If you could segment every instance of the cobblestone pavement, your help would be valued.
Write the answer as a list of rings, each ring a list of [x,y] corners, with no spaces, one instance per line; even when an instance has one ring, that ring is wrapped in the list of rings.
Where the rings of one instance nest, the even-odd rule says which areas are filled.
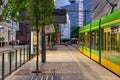
[[[120,80],[120,78],[111,72],[101,66],[80,53],[80,52],[71,46],[70,45],[66,46],[62,45],[58,45],[53,47],[56,49],[51,50],[47,50],[47,58],[46,63],[41,63],[41,58],[39,55],[39,73],[37,76],[35,72],[36,72],[36,57],[32,59],[32,60],[28,62],[12,74],[5,78],[7,79],[4,80]]]

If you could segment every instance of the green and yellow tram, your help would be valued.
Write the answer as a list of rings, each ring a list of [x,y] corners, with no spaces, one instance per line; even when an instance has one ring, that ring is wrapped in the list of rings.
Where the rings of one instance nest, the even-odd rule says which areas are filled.
[[[83,27],[79,30],[79,44],[80,44],[79,48],[80,52],[81,52],[85,55],[102,65],[116,74],[120,76],[120,10],[118,10],[109,15],[93,22]]]

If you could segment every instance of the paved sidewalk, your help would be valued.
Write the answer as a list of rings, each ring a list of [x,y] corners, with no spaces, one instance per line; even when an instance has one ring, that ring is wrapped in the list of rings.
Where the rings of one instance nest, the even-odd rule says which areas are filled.
[[[47,50],[47,62],[45,63],[41,63],[41,61],[39,61],[39,75],[34,74],[36,73],[31,73],[31,72],[36,70],[36,57],[32,59],[32,60],[28,62],[12,74],[8,76],[5,80],[120,80],[120,78],[111,72],[101,66],[95,62],[91,60],[85,56],[81,54],[80,53],[80,52],[71,46],[69,46],[59,45],[54,47],[58,49],[52,50]]]

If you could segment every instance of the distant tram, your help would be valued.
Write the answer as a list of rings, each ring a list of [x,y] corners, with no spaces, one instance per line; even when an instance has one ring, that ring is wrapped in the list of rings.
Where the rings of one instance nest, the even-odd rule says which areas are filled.
[[[93,22],[83,27],[79,30],[79,48],[80,52],[87,56],[98,63],[110,70],[116,74],[120,76],[120,10],[118,10],[109,15]]]

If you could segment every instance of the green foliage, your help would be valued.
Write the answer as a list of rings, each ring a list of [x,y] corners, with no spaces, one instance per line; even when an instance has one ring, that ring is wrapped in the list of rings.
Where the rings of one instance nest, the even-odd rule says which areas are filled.
[[[27,9],[28,10],[27,19],[28,20],[32,21],[31,27],[32,25],[33,27],[36,23],[36,18],[38,21],[38,25],[41,26],[45,25],[52,24],[54,21],[52,17],[52,13],[54,9],[54,0],[30,0],[27,6],[28,6]]]
[[[31,26],[35,26],[36,24],[36,18],[38,21],[38,25],[39,27],[44,25],[53,24],[54,22],[53,18],[52,17],[52,13],[54,9],[54,0],[8,0],[7,4],[3,5],[3,9],[1,17],[0,16],[0,21],[3,20],[7,21],[8,20],[12,20],[16,22],[23,22],[22,17],[20,16],[23,11],[27,11],[26,21],[29,21],[31,25]]]
[[[53,37],[57,37],[58,35],[59,30],[58,27],[59,29],[58,25],[54,24],[54,27],[55,31],[56,32],[52,33]]]
[[[25,11],[27,8],[26,4],[28,3],[28,0],[8,0],[7,4],[5,4],[3,9],[2,14],[4,20],[8,20],[8,19],[12,20],[16,22],[18,22],[22,21],[21,15],[20,17],[21,12]]]
[[[5,40],[4,37],[0,37],[0,41],[4,41]]]
[[[80,27],[72,27],[71,30],[71,38],[78,38],[79,30]]]
[[[2,16],[0,16],[0,23],[2,20]]]
[[[2,2],[4,1],[0,0],[0,6],[4,3]]]
[[[0,0],[0,12],[2,9],[2,5],[3,7],[4,1],[3,0]],[[1,14],[0,16],[0,22],[3,20]]]
[[[22,19],[20,15],[20,13],[26,10],[27,8],[28,7],[24,4],[27,4],[29,0],[8,0],[7,4],[3,5],[3,7],[2,16],[4,20],[8,20],[8,19],[12,20],[16,22],[18,22],[22,21]]]

